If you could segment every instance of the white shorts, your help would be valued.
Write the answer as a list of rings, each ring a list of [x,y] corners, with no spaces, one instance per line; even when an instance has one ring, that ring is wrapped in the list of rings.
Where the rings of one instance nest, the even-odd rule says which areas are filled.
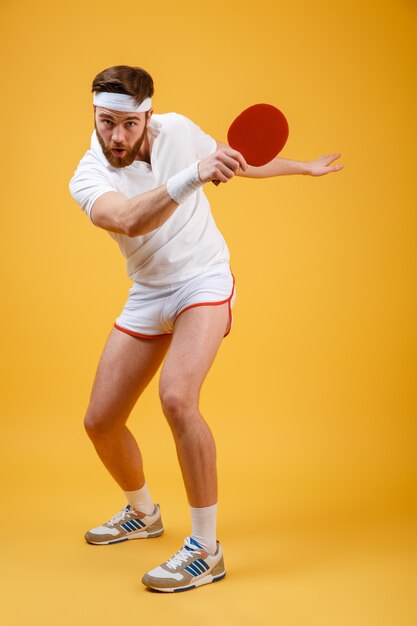
[[[116,320],[114,326],[119,330],[131,335],[143,338],[151,338],[163,335],[172,334],[176,319],[184,312],[192,307],[218,305],[228,303],[229,313],[229,323],[224,337],[230,332],[232,321],[232,308],[235,298],[235,282],[229,266],[222,264],[213,267],[196,277],[170,285],[154,287],[136,282],[132,286],[129,290],[129,295],[123,310]]]

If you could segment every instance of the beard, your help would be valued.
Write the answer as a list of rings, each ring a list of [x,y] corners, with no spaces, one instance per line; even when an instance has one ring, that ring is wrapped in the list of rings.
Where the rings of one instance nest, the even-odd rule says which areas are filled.
[[[147,129],[146,125],[141,136],[132,147],[118,143],[114,143],[106,144],[99,132],[95,123],[96,134],[103,152],[110,165],[116,168],[122,168],[131,165],[138,155],[146,134]],[[126,150],[126,154],[122,157],[115,156],[111,150],[116,148]]]

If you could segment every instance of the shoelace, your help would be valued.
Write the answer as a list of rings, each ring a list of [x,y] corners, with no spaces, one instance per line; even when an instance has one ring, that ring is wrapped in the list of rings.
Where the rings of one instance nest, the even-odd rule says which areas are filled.
[[[119,512],[114,515],[108,523],[108,524],[113,525],[123,520],[131,510],[130,505],[126,505],[126,507]]]
[[[188,560],[192,556],[192,552],[188,550],[183,547],[170,559],[164,564],[168,567],[173,570],[180,566]]]

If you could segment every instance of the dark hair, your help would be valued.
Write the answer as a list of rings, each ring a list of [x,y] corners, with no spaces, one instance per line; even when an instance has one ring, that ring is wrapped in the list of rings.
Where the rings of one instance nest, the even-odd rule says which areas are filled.
[[[92,83],[92,92],[101,92],[120,93],[129,95],[133,97],[138,106],[142,103],[145,98],[152,97],[154,90],[153,78],[143,68],[120,65],[108,68],[97,74]]]

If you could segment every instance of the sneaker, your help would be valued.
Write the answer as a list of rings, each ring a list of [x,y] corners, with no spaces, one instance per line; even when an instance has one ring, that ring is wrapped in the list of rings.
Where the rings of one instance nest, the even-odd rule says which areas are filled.
[[[217,541],[217,550],[215,555],[211,555],[196,541],[190,537],[186,537],[184,545],[171,559],[145,574],[141,582],[150,589],[161,592],[178,592],[187,590],[220,580],[226,576],[221,545]]]
[[[116,514],[106,523],[89,531],[85,535],[86,541],[91,544],[102,545],[116,543],[132,539],[151,538],[161,536],[164,531],[162,523],[159,505],[155,505],[153,513],[150,515],[137,511],[128,504],[123,510]]]

